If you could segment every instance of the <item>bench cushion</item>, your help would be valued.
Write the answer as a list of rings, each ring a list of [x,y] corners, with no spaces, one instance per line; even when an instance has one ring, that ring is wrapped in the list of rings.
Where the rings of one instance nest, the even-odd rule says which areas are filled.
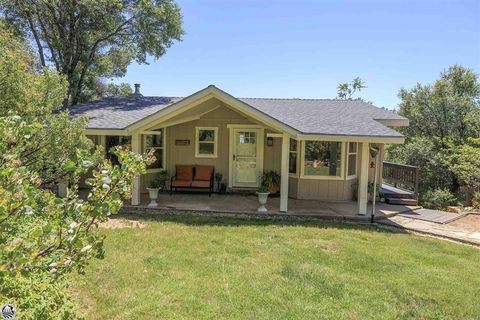
[[[210,181],[207,181],[197,180],[192,182],[191,186],[197,188],[210,188]]]
[[[214,169],[214,167],[212,166],[196,166],[195,169],[195,180],[198,181],[210,181],[212,177],[212,173]]]
[[[193,179],[193,166],[183,165],[177,165],[176,168],[176,180],[192,181]]]
[[[172,183],[172,187],[190,187],[192,183],[191,181],[181,180],[174,180]]]

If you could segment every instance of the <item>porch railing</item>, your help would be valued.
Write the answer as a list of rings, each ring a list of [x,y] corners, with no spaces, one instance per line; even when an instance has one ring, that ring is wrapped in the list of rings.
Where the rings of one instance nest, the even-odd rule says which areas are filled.
[[[382,176],[384,182],[395,187],[408,190],[413,191],[415,195],[418,195],[419,181],[419,168],[415,166],[400,164],[389,162],[383,162],[383,169]]]

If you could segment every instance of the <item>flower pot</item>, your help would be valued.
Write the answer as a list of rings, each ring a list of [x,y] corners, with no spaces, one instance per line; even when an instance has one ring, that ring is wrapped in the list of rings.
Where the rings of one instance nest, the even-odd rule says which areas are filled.
[[[157,200],[160,188],[147,188],[147,189],[149,193],[149,197],[151,201],[148,205],[148,207],[157,207],[158,205]]]
[[[268,211],[265,205],[266,205],[269,193],[270,192],[257,192],[258,198],[259,203],[260,205],[257,210],[259,212],[266,212]]]

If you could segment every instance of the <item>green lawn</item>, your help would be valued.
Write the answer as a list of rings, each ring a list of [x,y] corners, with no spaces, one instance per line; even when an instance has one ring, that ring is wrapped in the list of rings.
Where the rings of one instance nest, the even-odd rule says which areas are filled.
[[[191,216],[164,216],[151,220],[140,220],[147,224],[147,228],[115,229],[102,230],[106,235],[106,259],[95,261],[88,266],[86,275],[73,277],[71,290],[79,302],[79,307],[92,319],[480,319],[480,250],[462,245],[400,233],[392,233],[369,227],[321,222],[279,222]]]

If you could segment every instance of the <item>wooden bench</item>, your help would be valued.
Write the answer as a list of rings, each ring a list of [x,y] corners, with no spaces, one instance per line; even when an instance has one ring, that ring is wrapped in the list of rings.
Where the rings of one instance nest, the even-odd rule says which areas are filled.
[[[171,195],[174,189],[176,193],[179,188],[194,189],[209,189],[209,197],[213,191],[214,179],[214,166],[194,165],[176,165],[176,171],[175,175],[171,177],[170,192]]]

